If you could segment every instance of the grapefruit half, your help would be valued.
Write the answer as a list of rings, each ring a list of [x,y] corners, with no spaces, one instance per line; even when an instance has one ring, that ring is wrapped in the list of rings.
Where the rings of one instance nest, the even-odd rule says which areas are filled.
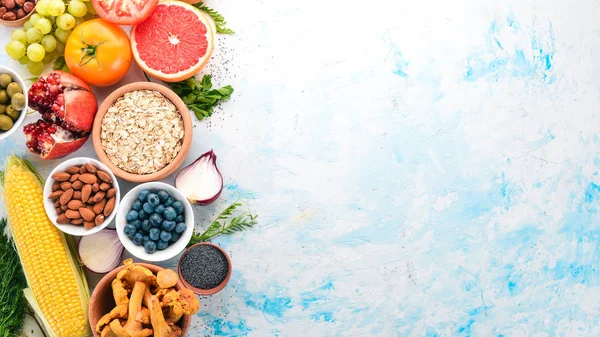
[[[131,46],[134,58],[140,67],[147,73],[166,82],[176,82],[192,77],[202,70],[210,58],[214,45],[214,29],[210,18],[199,10],[189,4],[179,1],[161,1],[151,15],[144,21],[134,26],[131,31]]]

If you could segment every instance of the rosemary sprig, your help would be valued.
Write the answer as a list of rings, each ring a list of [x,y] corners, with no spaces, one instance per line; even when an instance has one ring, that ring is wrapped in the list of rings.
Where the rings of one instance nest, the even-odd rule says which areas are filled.
[[[211,8],[206,6],[202,1],[198,3],[193,6],[205,12],[212,18],[216,25],[217,33],[222,34],[234,34],[234,31],[226,27],[226,22],[223,16],[215,10]]]
[[[252,227],[257,223],[258,214],[252,214],[251,210],[244,211],[240,214],[234,217],[233,215],[243,204],[238,200],[221,212],[219,215],[207,229],[201,234],[194,233],[188,245],[188,246],[205,241],[222,234],[231,234],[237,232],[243,231]],[[230,219],[229,222],[226,220]]]

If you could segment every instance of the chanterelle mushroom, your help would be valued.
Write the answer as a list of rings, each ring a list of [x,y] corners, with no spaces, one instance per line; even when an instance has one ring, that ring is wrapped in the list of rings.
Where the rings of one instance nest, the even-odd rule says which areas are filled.
[[[126,267],[120,271],[117,275],[116,279],[125,281],[130,285],[128,286],[133,286],[137,281],[142,282],[149,286],[155,284],[156,280],[156,276],[148,269],[142,266],[137,265],[133,264],[133,259],[128,259],[124,261]]]
[[[181,337],[181,329],[177,326],[173,324],[168,324],[165,320],[159,300],[157,296],[150,296],[148,303],[149,305],[152,326],[154,331],[154,337]]]
[[[107,325],[113,320],[115,320],[119,318],[126,318],[128,314],[128,306],[126,305],[119,305],[111,310],[110,312],[101,317],[98,321],[96,325],[96,332],[100,333],[106,325]]]
[[[177,273],[170,269],[163,269],[158,272],[156,281],[159,287],[163,289],[165,289],[173,287],[177,284],[178,280],[178,275]]]
[[[150,317],[150,313],[148,308],[144,307],[142,307],[140,311],[137,314],[135,318],[137,321],[142,323],[143,324],[151,324]]]
[[[102,331],[101,336],[102,337],[118,337],[112,330],[110,327],[110,325],[106,325]],[[121,325],[125,324],[125,321],[124,321],[120,323],[123,324]]]
[[[114,279],[111,284],[114,299],[117,306],[122,305],[128,305],[129,301],[128,295],[129,293],[128,289],[126,288],[126,284],[121,280],[117,279]]]
[[[114,320],[110,323],[110,327],[115,334],[119,337],[146,337],[152,335],[153,331],[150,329],[144,329],[141,322],[137,321],[136,318],[142,307],[142,299],[147,288],[145,283],[139,281],[135,281],[134,285],[129,303],[129,312],[127,322],[123,327],[118,320]]]
[[[163,293],[162,299],[161,303],[163,307],[168,307],[165,314],[166,321],[175,323],[179,321],[184,314],[190,315],[196,313],[199,309],[199,301],[192,291],[184,288],[178,291],[171,289]]]

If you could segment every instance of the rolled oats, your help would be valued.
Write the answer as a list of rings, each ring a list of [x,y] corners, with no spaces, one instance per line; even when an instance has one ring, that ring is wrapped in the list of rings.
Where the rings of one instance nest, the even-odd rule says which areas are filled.
[[[104,116],[101,127],[101,143],[108,157],[117,167],[134,174],[149,174],[159,171],[173,161],[181,149],[184,135],[183,121],[180,113],[172,102],[157,91],[147,90],[138,90],[127,93],[116,100]]]

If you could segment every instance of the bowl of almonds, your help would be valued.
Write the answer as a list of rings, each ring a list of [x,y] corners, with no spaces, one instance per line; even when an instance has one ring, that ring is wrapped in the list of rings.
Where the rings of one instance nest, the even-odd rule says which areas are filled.
[[[114,218],[119,205],[120,197],[120,189],[116,178],[107,166],[96,160],[84,157],[78,157],[63,162],[53,169],[44,186],[44,208],[50,220],[62,231],[70,235],[83,236],[96,233],[105,228]]]
[[[23,27],[23,25],[35,11],[35,7],[37,0],[0,0],[0,24],[13,28]]]

